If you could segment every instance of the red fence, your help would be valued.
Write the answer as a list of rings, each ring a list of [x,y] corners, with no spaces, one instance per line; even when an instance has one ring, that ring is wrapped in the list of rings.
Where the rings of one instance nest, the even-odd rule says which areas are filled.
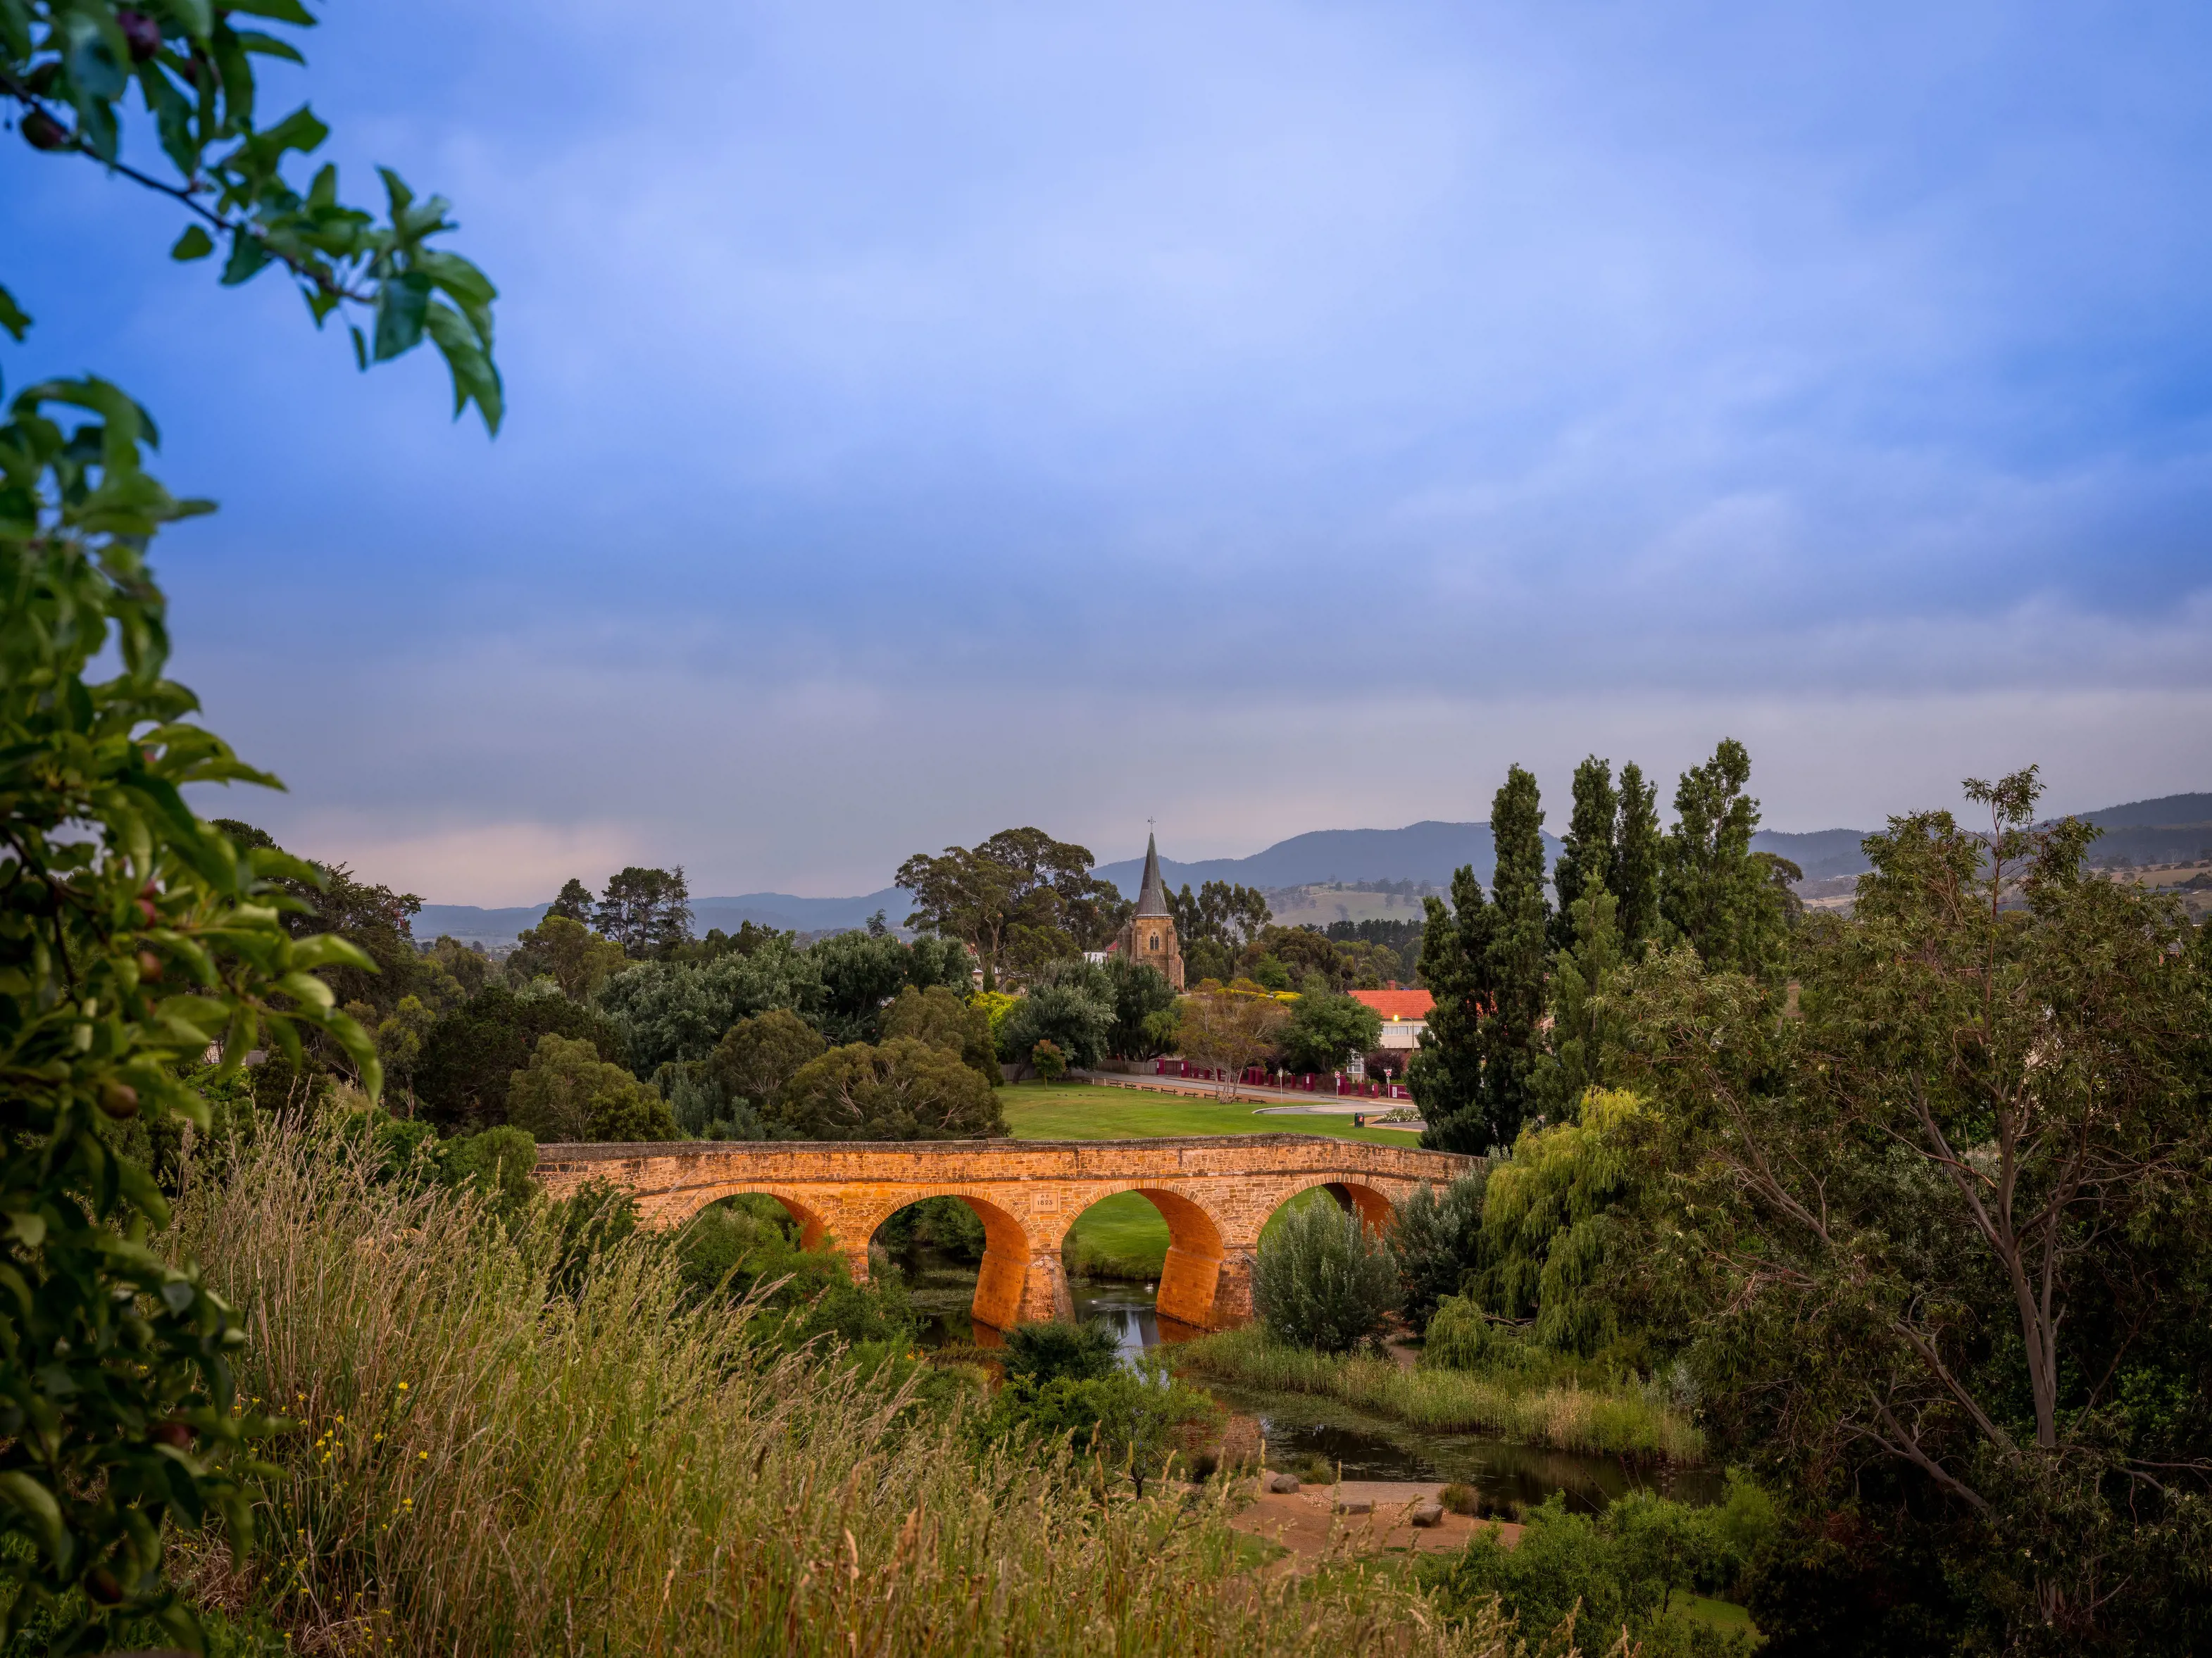
[[[1273,1074],[1256,1066],[1243,1072],[1238,1080],[1241,1086],[1274,1088],[1347,1097],[1410,1100],[1410,1093],[1404,1084],[1350,1078],[1341,1073]],[[1156,1075],[1187,1079],[1218,1082],[1223,1079],[1219,1071],[1194,1066],[1182,1060],[1162,1059],[1156,1061]]]

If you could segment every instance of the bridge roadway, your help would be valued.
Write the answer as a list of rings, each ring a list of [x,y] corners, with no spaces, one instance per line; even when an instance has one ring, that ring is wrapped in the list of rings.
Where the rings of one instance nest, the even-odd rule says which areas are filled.
[[[805,1247],[828,1242],[845,1255],[856,1282],[868,1277],[868,1242],[883,1222],[908,1204],[935,1196],[959,1197],[982,1219],[987,1242],[972,1308],[975,1318],[999,1329],[1072,1311],[1060,1254],[1069,1226],[1096,1201],[1133,1190],[1149,1199],[1168,1224],[1171,1242],[1157,1294],[1160,1315],[1201,1328],[1228,1327],[1252,1316],[1252,1272],[1261,1228],[1276,1209],[1298,1193],[1322,1186],[1375,1228],[1387,1222],[1391,1205],[1426,1181],[1439,1187],[1477,1164],[1472,1157],[1299,1133],[1097,1141],[709,1142],[547,1145],[540,1147],[536,1176],[552,1196],[565,1197],[595,1178],[634,1192],[647,1225],[676,1226],[713,1202],[745,1193],[773,1197],[797,1223]]]

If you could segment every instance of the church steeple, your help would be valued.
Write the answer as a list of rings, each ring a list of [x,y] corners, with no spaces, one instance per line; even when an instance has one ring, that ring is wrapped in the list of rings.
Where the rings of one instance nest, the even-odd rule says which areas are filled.
[[[1172,914],[1166,896],[1157,851],[1156,836],[1148,835],[1148,845],[1140,890],[1133,914],[1136,918],[1169,917]]]
[[[1173,912],[1167,896],[1158,853],[1156,836],[1148,834],[1147,848],[1139,893],[1129,919],[1122,926],[1112,949],[1124,959],[1156,969],[1178,993],[1184,986],[1183,966]]]

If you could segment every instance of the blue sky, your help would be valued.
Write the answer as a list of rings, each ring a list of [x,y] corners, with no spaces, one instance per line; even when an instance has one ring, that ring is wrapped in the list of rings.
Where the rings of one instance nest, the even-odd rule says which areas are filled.
[[[272,277],[238,293],[161,259],[174,220],[131,187],[0,143],[4,277],[40,324],[8,377],[94,367],[132,387],[165,422],[165,477],[223,508],[163,541],[185,680],[289,794],[223,801],[294,844],[446,902],[520,902],[629,861],[684,862],[698,890],[867,891],[906,853],[1032,821],[1117,859],[1139,850],[1148,816],[1179,858],[1241,853],[1303,829],[1482,817],[1509,762],[1536,768],[1558,823],[1573,761],[1591,750],[1670,777],[1727,733],[1749,743],[1771,825],[1814,829],[1954,799],[1956,779],[2042,761],[2060,810],[2212,785],[2212,13],[2185,4],[2090,5],[694,5],[388,2],[326,8],[307,82],[356,194],[380,161],[456,200],[466,250],[498,281],[507,429],[447,425],[442,369],[428,354],[363,378]]]

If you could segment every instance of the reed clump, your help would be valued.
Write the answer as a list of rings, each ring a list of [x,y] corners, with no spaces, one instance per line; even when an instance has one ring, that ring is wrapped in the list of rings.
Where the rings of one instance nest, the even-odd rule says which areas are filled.
[[[1176,1345],[1172,1353],[1177,1369],[1254,1388],[1326,1396],[1425,1429],[1486,1431],[1519,1442],[1686,1465],[1702,1461],[1705,1448],[1702,1432],[1647,1387],[1631,1385],[1607,1388],[1503,1373],[1488,1375],[1437,1369],[1405,1370],[1384,1357],[1333,1355],[1273,1342],[1261,1326],[1252,1325]]]
[[[245,1575],[229,1573],[215,1544],[187,1540],[203,1594],[252,1606],[292,1633],[295,1650],[461,1654],[1402,1654],[1507,1658],[1516,1642],[1493,1614],[1448,1625],[1395,1575],[1347,1570],[1295,1581],[1242,1570],[1221,1484],[1138,1500],[1075,1457],[975,1435],[969,1394],[929,1400],[829,1354],[752,1339],[748,1314],[687,1294],[673,1253],[648,1234],[619,1242],[579,1276],[543,1212],[498,1222],[467,1193],[390,1182],[367,1160],[300,1134],[267,1134],[179,1207],[181,1238],[249,1320],[243,1390],[302,1424],[268,1453],[283,1469],[262,1508],[259,1552]]]

